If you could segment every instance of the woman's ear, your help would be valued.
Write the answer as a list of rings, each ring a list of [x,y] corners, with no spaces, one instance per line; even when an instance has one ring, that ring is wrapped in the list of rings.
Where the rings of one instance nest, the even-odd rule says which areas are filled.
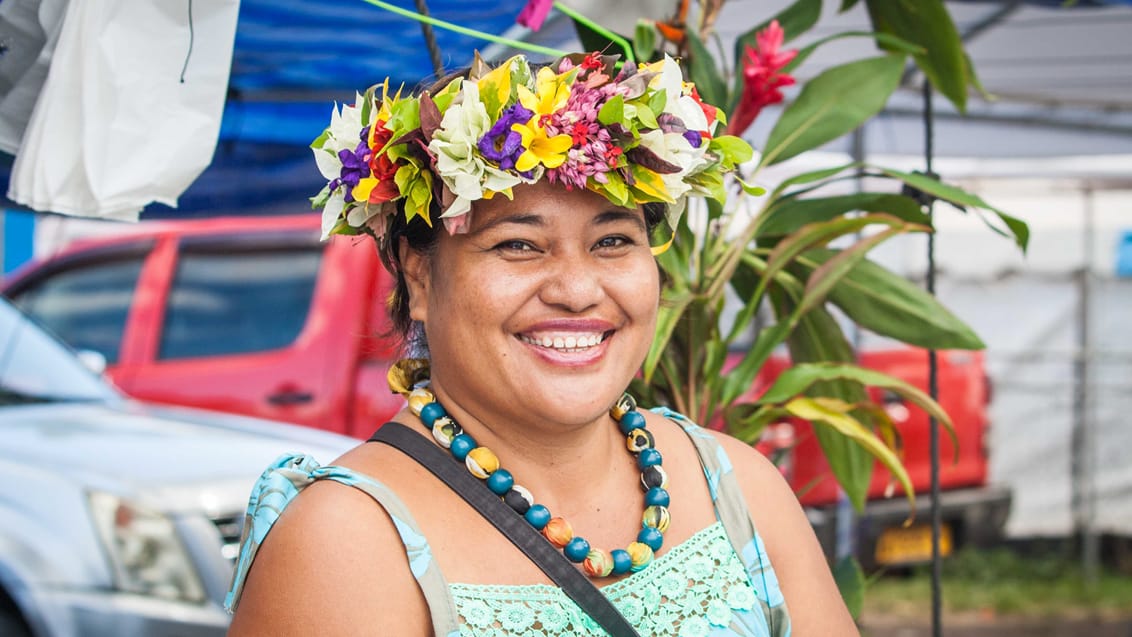
[[[429,259],[427,255],[409,246],[407,237],[400,237],[398,249],[401,267],[408,291],[408,295],[410,318],[416,321],[425,322],[427,318],[428,296],[430,285],[430,274]]]

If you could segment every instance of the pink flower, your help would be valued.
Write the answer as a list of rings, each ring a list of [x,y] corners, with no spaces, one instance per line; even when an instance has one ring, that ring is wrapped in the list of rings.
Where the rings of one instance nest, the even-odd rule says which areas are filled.
[[[770,23],[764,30],[755,35],[757,48],[746,47],[743,72],[744,86],[740,101],[735,111],[729,119],[728,134],[739,135],[748,128],[764,107],[781,102],[784,98],[780,88],[794,84],[795,80],[792,76],[779,73],[781,69],[791,62],[799,52],[795,49],[784,51],[779,50],[784,40],[784,32],[776,19]]]
[[[520,13],[516,20],[517,23],[534,31],[538,31],[543,24],[553,4],[553,0],[529,0],[526,5]]]

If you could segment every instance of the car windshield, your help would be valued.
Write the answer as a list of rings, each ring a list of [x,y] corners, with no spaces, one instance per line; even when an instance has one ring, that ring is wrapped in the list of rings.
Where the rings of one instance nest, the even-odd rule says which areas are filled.
[[[110,386],[83,365],[73,352],[12,306],[4,299],[0,298],[0,406],[4,405],[62,401],[99,401],[113,399],[118,395]]]

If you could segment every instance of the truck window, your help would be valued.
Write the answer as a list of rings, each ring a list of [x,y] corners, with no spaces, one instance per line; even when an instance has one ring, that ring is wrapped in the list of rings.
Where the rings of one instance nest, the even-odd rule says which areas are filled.
[[[12,301],[19,307],[74,348],[92,350],[101,354],[109,364],[117,363],[127,317],[143,262],[143,257],[134,257],[86,262],[53,272],[15,294]]]
[[[250,353],[283,348],[295,340],[306,321],[322,255],[320,247],[233,251],[230,246],[222,251],[201,246],[182,250],[170,292],[164,320],[158,359],[170,359]]]

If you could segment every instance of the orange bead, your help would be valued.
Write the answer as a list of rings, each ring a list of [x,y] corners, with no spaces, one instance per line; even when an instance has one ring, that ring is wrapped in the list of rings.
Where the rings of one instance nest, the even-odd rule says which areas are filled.
[[[574,536],[571,525],[564,519],[560,517],[556,517],[551,519],[543,529],[542,534],[556,547],[560,549],[564,547]]]

